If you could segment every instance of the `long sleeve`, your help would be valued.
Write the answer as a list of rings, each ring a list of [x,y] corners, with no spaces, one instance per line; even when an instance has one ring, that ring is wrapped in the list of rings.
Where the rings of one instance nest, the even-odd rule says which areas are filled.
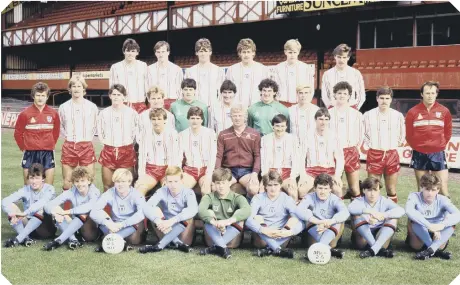
[[[45,205],[44,209],[46,213],[51,214],[53,210],[56,206],[62,205],[64,202],[72,200],[71,199],[72,191],[68,190],[70,191],[64,191],[58,196],[54,199],[49,202]]]
[[[405,213],[404,208],[403,208],[392,201],[388,199],[387,202],[387,209],[384,214],[385,218],[390,219],[398,219],[402,217]]]
[[[253,116],[252,114],[252,110],[253,106],[251,106],[248,110],[248,116],[247,125],[252,128],[254,128],[254,124],[252,116]]]
[[[349,204],[348,208],[349,214],[355,216],[362,215],[365,208],[365,207],[362,201],[358,199],[355,199],[354,201]]]
[[[402,146],[405,144],[406,138],[406,134],[405,121],[404,117],[400,112],[398,118],[399,118],[400,134],[398,140],[398,146]]]
[[[21,112],[18,117],[15,127],[14,136],[16,142],[20,150],[23,151],[25,150],[24,138],[24,134],[26,123],[26,115],[22,112]]]
[[[343,202],[340,198],[338,198],[335,203],[335,207],[337,212],[334,214],[333,219],[336,220],[337,223],[341,223],[345,222],[350,215],[350,214],[347,209],[347,208]]]
[[[406,115],[405,121],[406,139],[406,140],[411,148],[413,148],[413,143],[411,140],[413,136],[413,115],[412,113],[414,112],[409,111]]]
[[[266,141],[268,137],[269,136],[265,136],[261,138],[260,161],[261,159],[261,174],[262,176],[268,173],[269,170],[267,154],[268,150],[267,149],[267,145]]]
[[[235,218],[237,222],[246,220],[250,215],[251,213],[251,207],[245,197],[240,195],[236,199],[236,205],[238,208],[238,210],[237,210],[233,213],[232,218]]]
[[[261,206],[260,203],[259,195],[256,195],[251,201],[251,213],[245,224],[248,228],[254,232],[259,234],[262,227],[261,224],[260,224],[254,220],[254,218],[258,213]]]
[[[150,212],[151,208],[156,208],[161,201],[166,201],[165,193],[162,188],[156,191],[145,204],[143,210],[145,216],[156,224],[161,218],[160,216],[154,215],[156,214],[150,215],[151,211]],[[152,212],[155,213],[155,211]]]
[[[53,135],[54,139],[54,143],[56,144],[59,138],[61,129],[61,123],[60,118],[57,112],[56,111],[54,122]]]
[[[365,145],[368,149],[370,146],[370,123],[369,112],[366,112],[363,116],[363,126],[364,130],[363,139]],[[404,129],[404,126],[403,127]]]
[[[290,178],[293,179],[294,182],[298,175],[299,176],[300,167],[299,166],[299,159],[298,159],[300,154],[299,151],[299,143],[297,137],[294,136],[293,138],[294,144],[292,152],[292,160],[291,173]]]
[[[345,161],[344,160],[344,155],[341,147],[337,147],[335,151],[334,152],[334,156],[336,161],[335,174],[336,177],[340,177],[342,175],[344,168]]]
[[[443,222],[441,223],[443,224],[447,227],[449,226],[453,226],[459,223],[460,221],[460,212],[456,206],[452,204],[452,203],[449,199],[445,199],[444,209],[451,215],[447,215]]]
[[[176,81],[175,84],[177,91],[176,98],[181,98],[181,89],[180,87],[182,82],[184,78],[184,75],[182,69],[179,67],[177,67]]]
[[[309,221],[313,216],[313,212],[308,208],[313,205],[313,201],[311,200],[310,195],[307,195],[297,206],[295,210],[296,216],[301,220],[305,222],[309,222]]]
[[[116,76],[116,74],[115,69],[113,64],[110,69],[109,83],[109,87],[107,88],[109,88],[116,83],[117,83]]]
[[[98,116],[97,121],[97,130],[99,142],[100,141],[103,145],[105,133],[104,132],[104,125],[103,112],[101,111]]]
[[[3,212],[8,213],[6,214],[11,215],[12,213],[10,206],[17,201],[25,197],[25,195],[24,188],[19,189],[19,190],[4,198],[1,203]]]
[[[414,195],[410,194],[406,203],[405,208],[406,213],[409,219],[413,221],[426,227],[430,226],[430,222],[416,209],[416,199],[412,197],[410,197]]]
[[[180,150],[179,139],[178,135],[176,134],[174,129],[170,130],[175,133],[173,134],[171,134],[172,143],[171,141],[172,148],[171,149],[173,150],[171,154],[170,155],[170,164],[168,165],[182,167],[182,159],[183,157],[180,152],[178,153],[177,154],[177,150]]]
[[[217,149],[216,135],[214,131],[211,130],[210,133],[212,134],[210,138],[210,149],[207,151],[210,151],[210,160],[209,160],[206,172],[206,174],[210,179],[215,168],[216,163]]]
[[[204,223],[210,223],[210,222],[213,218],[213,217],[208,211],[212,201],[211,200],[211,196],[209,196],[213,194],[206,194],[201,200],[198,209],[198,214],[201,219],[202,219]]]
[[[30,205],[30,207],[26,210],[23,212],[27,215],[34,214],[40,210],[50,201],[55,197],[55,191],[53,186],[52,185],[49,189],[49,190],[42,189],[42,191],[46,191],[41,199]]]
[[[92,191],[90,190],[88,194],[89,196],[89,201],[70,210],[70,214],[75,215],[88,214],[91,210],[97,201],[100,196],[100,191],[96,188],[96,189]],[[93,186],[94,187],[95,189],[95,186]]]
[[[132,126],[132,137],[135,139],[137,139],[137,137],[139,134],[139,127],[140,115],[136,112],[134,111],[135,113]]]
[[[217,128],[215,128],[214,115],[213,105],[212,105],[208,107],[208,124],[206,126],[211,129],[217,132]]]
[[[261,138],[260,136],[257,136],[255,140],[254,158],[253,171],[253,172],[258,173],[260,172],[261,168],[261,156],[260,152]]]
[[[224,142],[223,138],[219,133],[217,141],[217,149],[215,167],[216,169],[221,167],[222,166],[222,162],[224,151]]]
[[[203,125],[206,126],[208,125],[209,116],[208,115],[208,108],[207,106],[203,108],[204,120]]]
[[[58,111],[61,123],[60,128],[60,135],[64,138],[66,138],[66,133],[65,126],[64,121],[65,123],[65,112],[62,105],[61,104]]]
[[[357,84],[356,89],[357,87],[356,93],[358,98],[357,99],[358,110],[361,108],[364,103],[366,99],[366,96],[364,82],[362,74],[357,70],[356,69],[356,74]]]
[[[307,149],[306,140],[302,140],[304,141],[299,142],[299,150],[298,154],[299,156],[299,160],[295,163],[297,163],[297,168],[299,172],[299,175],[302,180],[303,180],[307,179],[305,178],[306,174],[305,169],[306,162],[308,158],[307,155]]]
[[[187,207],[182,210],[176,217],[176,218],[179,222],[188,220],[194,217],[198,212],[198,206],[196,197],[192,189],[188,192],[186,196],[187,198]]]
[[[144,219],[143,209],[144,209],[145,202],[145,198],[139,193],[137,193],[135,199],[136,208],[136,212],[130,217],[122,222],[122,224],[126,227],[134,225],[140,222]]]
[[[329,90],[329,88],[327,80],[327,73],[324,73],[322,79],[321,94],[321,98],[326,108],[327,108],[332,105],[332,103],[330,99],[331,95],[331,90]]]
[[[227,70],[227,71],[225,75],[226,79],[231,81],[236,84],[238,83],[236,82],[235,81],[233,77],[232,69],[231,65]],[[238,90],[236,90],[240,92],[242,91]]]
[[[359,140],[357,145],[356,146],[358,149],[359,150],[361,146],[364,139],[364,130],[363,121],[363,117],[361,113],[359,113],[358,118],[358,122],[357,122],[359,130],[358,129],[359,136]]]
[[[148,67],[146,63],[143,63],[144,69],[144,89],[146,93],[147,93],[150,87],[150,81]],[[144,95],[146,95],[145,93]]]
[[[108,204],[110,197],[110,193],[111,192],[107,191],[105,193],[101,195],[94,205],[94,206],[90,213],[90,217],[95,223],[100,224],[104,225],[106,215],[104,209],[104,207]]]
[[[446,114],[444,120],[445,121],[444,134],[446,142],[446,146],[450,140],[452,136],[452,117],[450,112],[446,112]]]

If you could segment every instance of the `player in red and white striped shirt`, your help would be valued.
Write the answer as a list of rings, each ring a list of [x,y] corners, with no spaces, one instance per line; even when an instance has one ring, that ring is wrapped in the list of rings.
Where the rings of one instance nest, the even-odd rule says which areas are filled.
[[[212,48],[211,43],[207,38],[202,38],[197,41],[195,45],[195,52],[198,58],[199,63],[187,69],[185,73],[185,78],[191,78],[195,80],[197,85],[196,94],[196,98],[210,107],[216,104],[219,90],[219,88],[224,79],[224,71],[218,66],[212,63],[211,62]]]
[[[148,67],[149,83],[149,87],[154,85],[159,87],[164,91],[166,95],[165,104],[165,108],[169,110],[172,103],[181,97],[181,84],[183,80],[183,71],[180,67],[173,63],[169,61],[170,46],[167,42],[163,41],[158,41],[155,45],[153,49],[157,58],[157,62],[153,64]]]
[[[296,103],[297,103],[297,95],[296,89],[299,84],[303,82],[310,86],[314,86],[315,67],[298,60],[299,53],[302,47],[297,39],[289,39],[284,46],[284,52],[286,56],[286,61],[279,63],[275,68],[274,77],[279,86],[279,91],[278,100],[288,107]]]
[[[204,118],[204,114],[202,109],[193,105],[187,113],[187,117],[190,127],[186,129],[179,134],[180,152],[180,156],[185,155],[185,161],[183,183],[188,188],[193,189],[198,182],[202,196],[211,192],[212,173],[213,173],[215,167],[217,150],[217,144],[216,135],[214,131],[203,126]]]
[[[98,110],[96,105],[83,97],[86,94],[87,84],[85,80],[82,76],[78,75],[72,77],[69,81],[68,88],[72,98],[59,107],[59,115],[61,123],[61,128],[60,133],[65,139],[62,149],[61,164],[62,162],[63,190],[68,190],[73,186],[71,181],[73,169],[78,166],[85,166],[93,175],[94,171],[94,165],[96,158],[94,148],[92,142],[97,129],[97,120]]]
[[[102,180],[104,187],[104,191],[113,186],[112,176],[114,171],[119,168],[126,168],[133,172],[136,158],[133,144],[135,137],[138,132],[138,114],[132,109],[123,104],[126,97],[126,90],[123,85],[116,84],[109,89],[109,96],[113,105],[106,108],[99,113],[98,120],[98,137],[104,146],[100,154],[99,162],[102,166]]]
[[[208,124],[209,128],[214,130],[217,135],[222,131],[232,126],[231,113],[231,108],[235,100],[235,95],[237,90],[235,84],[229,80],[225,80],[222,84],[220,88],[221,93],[220,98],[216,104],[209,107],[208,118]]]
[[[150,129],[145,129],[142,145],[143,149],[139,156],[139,178],[134,187],[141,192],[144,196],[148,191],[156,186],[158,182],[164,183],[167,166],[176,166],[180,167],[182,162],[182,156],[178,155],[179,149],[178,135],[174,128],[167,127],[166,123],[167,119],[167,114],[165,110],[161,108],[158,108],[149,110],[149,118],[151,121],[151,125]]]
[[[328,111],[331,115],[330,124],[331,131],[333,132],[343,148],[345,163],[345,167],[344,168],[351,193],[352,199],[360,196],[359,177],[360,163],[359,156],[360,158],[359,149],[363,141],[364,131],[362,120],[362,114],[357,110],[351,107],[349,104],[350,95],[353,91],[351,85],[347,82],[339,82],[333,87],[334,97],[336,101],[336,105]]]
[[[393,90],[389,87],[382,87],[377,90],[376,97],[379,106],[367,112],[363,115],[364,129],[364,147],[368,148],[366,161],[368,176],[380,178],[383,174],[384,176],[387,195],[393,202],[397,203],[398,201],[396,190],[397,180],[400,167],[400,160],[397,148],[404,146],[406,133],[404,116],[398,111],[390,108],[393,96]]]
[[[364,83],[363,77],[359,70],[347,65],[351,55],[351,48],[345,44],[340,44],[334,49],[333,53],[336,64],[335,66],[324,73],[322,79],[321,96],[322,100],[328,109],[335,106],[335,102],[333,88],[338,82],[345,81],[349,83],[352,86],[353,92],[351,96],[349,104],[358,111],[364,103],[366,98]]]
[[[342,147],[339,141],[333,132],[329,129],[329,125],[331,116],[326,108],[321,108],[316,112],[315,117],[316,126],[314,130],[308,134],[308,139],[301,140],[299,147],[299,168],[300,179],[298,185],[299,199],[302,199],[313,187],[315,178],[322,173],[326,173],[334,178],[334,185],[332,192],[339,197],[342,197],[342,184],[341,177],[344,167],[344,159]]]
[[[248,39],[241,39],[237,46],[237,52],[239,57],[240,57],[242,61],[229,67],[226,74],[226,79],[231,80],[236,86],[238,91],[236,100],[244,106],[248,107],[260,101],[260,93],[258,86],[261,81],[270,77],[269,70],[267,67],[260,63],[254,61],[256,50],[256,45],[251,39],[247,38]]]
[[[109,88],[115,84],[121,84],[127,89],[127,104],[140,113],[147,108],[144,103],[145,94],[148,88],[148,76],[147,65],[145,62],[137,60],[136,58],[139,54],[140,48],[135,40],[128,38],[123,44],[122,50],[126,59],[112,65],[110,69]]]
[[[304,83],[302,83],[297,86],[296,90],[297,94],[297,104],[292,106],[288,109],[289,112],[290,132],[297,137],[298,141],[303,140],[307,133],[308,133],[316,127],[316,124],[314,116],[317,111],[319,107],[311,103],[313,96],[314,89],[312,85],[308,85]]]

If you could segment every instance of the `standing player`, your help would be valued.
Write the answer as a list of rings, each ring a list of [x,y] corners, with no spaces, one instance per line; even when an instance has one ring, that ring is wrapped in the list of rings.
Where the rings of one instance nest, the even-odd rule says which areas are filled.
[[[377,99],[378,107],[366,112],[363,117],[364,127],[364,138],[365,146],[368,148],[366,161],[368,176],[379,178],[384,175],[387,197],[397,204],[398,201],[396,190],[397,181],[400,164],[399,156],[397,148],[404,146],[405,138],[405,132],[404,117],[400,112],[390,108],[393,96],[393,92],[391,88],[387,87],[382,87],[377,90]]]
[[[214,105],[209,107],[209,128],[213,129],[217,134],[226,129],[232,126],[230,110],[235,100],[234,100],[236,92],[237,92],[235,84],[229,80],[225,80],[222,84],[220,88],[221,93],[219,102]]]
[[[183,131],[179,135],[180,148],[179,155],[185,157],[184,174],[183,182],[185,186],[192,189],[198,183],[202,196],[211,192],[211,183],[212,173],[215,167],[217,148],[216,135],[214,131],[203,126],[204,116],[203,110],[197,107],[191,107],[187,113],[187,117],[190,123],[190,127]]]
[[[124,55],[124,60],[113,64],[110,69],[109,88],[116,84],[120,84],[126,87],[127,93],[127,104],[131,107],[139,113],[140,113],[147,108],[144,104],[145,94],[148,89],[149,83],[147,64],[144,62],[136,59],[140,51],[140,47],[134,39],[128,38],[123,44],[122,51]]]
[[[253,104],[248,110],[248,126],[253,128],[260,132],[262,136],[273,132],[273,128],[271,124],[271,121],[275,115],[279,114],[283,114],[289,121],[289,113],[287,108],[279,102],[275,100],[278,92],[278,86],[276,82],[270,79],[263,79],[258,86],[261,98],[259,102]]]
[[[198,206],[195,194],[192,189],[187,188],[182,185],[181,181],[183,177],[182,170],[176,166],[166,169],[166,185],[159,189],[148,201],[145,206],[144,211],[145,216],[152,222],[156,233],[160,240],[156,246],[149,245],[139,248],[139,253],[158,252],[162,250],[172,242],[177,249],[187,253],[191,251],[190,244],[192,243],[194,231],[194,223],[193,218],[198,212]]]
[[[171,104],[179,98],[181,94],[181,84],[183,80],[183,72],[181,68],[175,64],[169,61],[170,46],[167,42],[163,41],[158,41],[155,45],[153,49],[156,57],[158,61],[148,67],[149,79],[149,87],[154,85],[160,87],[166,93],[165,106],[166,109],[170,109]]]
[[[167,117],[166,110],[160,108],[156,109],[150,110],[151,128],[144,133],[142,146],[145,148],[139,158],[139,168],[143,171],[135,185],[135,187],[141,194],[145,196],[149,190],[155,187],[159,182],[163,185],[168,166],[181,166],[182,160],[182,156],[177,154],[179,150],[178,133],[173,129],[167,128],[165,124]]]
[[[19,148],[23,153],[22,163],[24,184],[26,185],[29,179],[28,170],[33,163],[39,163],[44,167],[45,171],[44,175],[46,183],[52,185],[54,180],[55,161],[54,160],[54,149],[59,137],[60,129],[60,121],[58,112],[46,104],[50,94],[50,89],[46,83],[38,82],[32,87],[31,96],[34,102],[32,106],[28,107],[19,114],[15,127],[14,138]]]
[[[347,65],[351,55],[351,48],[345,44],[340,44],[334,49],[333,54],[336,64],[335,66],[324,73],[322,78],[321,97],[323,102],[327,108],[332,108],[336,104],[334,96],[333,88],[338,82],[345,81],[349,83],[352,87],[353,93],[350,94],[351,97],[349,105],[358,110],[359,110],[365,101],[366,97],[363,77],[359,70]]]
[[[198,58],[199,63],[187,69],[185,74],[185,78],[191,78],[195,80],[197,84],[196,94],[197,92],[197,99],[205,103],[209,108],[217,103],[217,98],[219,87],[224,79],[224,74],[223,69],[211,62],[212,49],[211,42],[205,38],[200,38],[195,45],[195,52]]]
[[[341,177],[344,167],[344,158],[342,148],[334,133],[329,130],[330,115],[326,108],[320,108],[316,113],[314,117],[316,122],[316,127],[314,131],[309,134],[308,139],[302,140],[299,147],[300,158],[298,170],[299,168],[300,179],[298,183],[299,199],[302,199],[313,187],[315,178],[323,172],[334,177],[334,184],[331,191],[339,197],[342,197],[342,186]]]
[[[282,188],[294,201],[298,201],[298,192],[296,178],[298,175],[297,162],[298,158],[297,154],[298,148],[298,142],[295,136],[286,132],[287,126],[287,119],[283,114],[279,114],[272,118],[272,124],[274,132],[262,137],[261,142],[261,171],[262,175],[267,175],[271,170],[275,171],[281,175],[282,184]],[[266,185],[261,186],[266,188]]]
[[[200,107],[203,112],[204,118],[204,126],[208,126],[208,108],[206,104],[200,101],[195,98],[196,92],[196,83],[194,79],[184,79],[181,84],[183,98],[175,102],[171,106],[171,111],[175,117],[175,127],[177,132],[181,132],[189,127],[189,121],[187,117],[187,113],[192,106]]]
[[[279,101],[288,107],[297,103],[296,88],[302,82],[309,86],[314,86],[314,81],[315,69],[305,63],[298,60],[298,57],[302,47],[300,43],[297,39],[289,39],[284,46],[284,52],[287,60],[276,65],[274,77],[280,88],[280,92],[278,98]]]
[[[212,180],[216,187],[216,191],[203,196],[199,205],[199,209],[198,213],[200,217],[205,223],[205,239],[208,247],[200,251],[200,255],[217,254],[226,259],[232,257],[229,248],[235,248],[239,246],[241,240],[244,221],[251,215],[251,208],[245,197],[230,191],[232,177],[231,170],[224,168],[217,168],[212,175]]]
[[[331,191],[334,183],[332,177],[326,173],[322,173],[315,178],[314,183],[314,193],[309,193],[300,203],[297,207],[297,216],[301,219],[306,222],[306,230],[309,236],[309,247],[313,242],[318,242],[330,246],[331,250],[331,255],[337,258],[343,258],[344,252],[335,248],[339,239],[342,235],[344,228],[344,223],[350,215],[346,207],[341,199],[335,195],[331,195]],[[313,214],[311,216],[310,209]]]
[[[363,191],[365,196],[356,199],[347,207],[353,218],[354,226],[352,236],[352,243],[359,249],[366,249],[358,256],[365,258],[376,256],[383,256],[389,258],[394,256],[392,250],[387,249],[396,230],[397,226],[397,219],[401,218],[404,214],[404,209],[391,200],[380,195],[380,179],[373,177],[369,177],[364,180],[362,184]]]
[[[359,177],[360,164],[359,155],[359,149],[361,146],[363,139],[363,132],[362,115],[358,110],[354,109],[349,106],[350,94],[352,94],[352,86],[347,82],[339,82],[333,87],[334,96],[336,103],[335,107],[329,110],[330,116],[331,116],[330,121],[331,132],[335,134],[336,138],[341,141],[345,162],[345,166],[344,168],[348,183],[349,188],[351,191],[351,199],[353,199],[360,196]]]
[[[422,84],[421,91],[422,102],[410,109],[406,115],[406,139],[411,148],[413,149],[410,167],[414,168],[417,184],[420,189],[420,178],[425,174],[431,172],[438,176],[442,184],[441,191],[442,195],[449,196],[448,191],[448,168],[445,153],[445,149],[452,136],[452,117],[448,108],[435,101],[439,93],[439,83],[433,81],[429,81]]]
[[[261,142],[260,134],[255,130],[246,125],[247,112],[245,106],[238,104],[231,107],[231,118],[233,126],[219,133],[217,145],[216,168],[226,167],[230,169],[232,174],[232,181],[231,179],[232,191],[239,193],[241,190],[246,192],[249,198],[255,195],[259,192],[259,185],[258,174],[261,168],[260,148]],[[244,189],[239,189],[240,184]]]
[[[68,242],[68,247],[73,250],[83,246],[74,235],[79,230],[85,242],[90,242],[95,240],[99,234],[96,224],[88,217],[89,213],[92,209],[100,195],[100,192],[93,183],[93,172],[84,167],[76,167],[71,174],[71,181],[73,186],[69,191],[65,191],[45,206],[45,211],[49,214],[53,216],[57,226],[61,231],[61,235],[52,241],[44,245],[44,249],[48,251],[55,249],[61,246],[64,242]],[[68,210],[64,210],[59,206],[66,202],[71,202],[73,208]]]
[[[97,223],[99,227],[106,236],[109,233],[116,233],[128,241],[125,246],[126,251],[133,250],[132,245],[139,244],[142,242],[144,230],[144,217],[143,210],[145,203],[145,199],[135,188],[131,187],[133,177],[131,171],[123,168],[119,168],[114,172],[113,177],[114,186],[100,196],[90,213],[90,218]],[[103,209],[108,205],[112,206],[111,217]],[[102,245],[95,248],[95,252],[103,252]]]
[[[85,166],[92,174],[95,171],[94,166],[96,159],[94,148],[92,142],[97,129],[97,120],[98,110],[96,105],[83,97],[86,93],[87,85],[85,80],[82,76],[78,75],[73,77],[69,80],[68,87],[72,98],[59,107],[59,115],[61,123],[61,134],[65,139],[62,149],[61,164],[62,162],[63,191],[69,190],[72,186],[72,173],[76,166]]]
[[[135,164],[135,153],[133,143],[135,136],[138,131],[138,114],[132,109],[124,105],[123,102],[126,98],[126,90],[123,85],[115,84],[109,90],[109,98],[111,99],[112,105],[101,111],[98,118],[98,137],[104,146],[99,157],[99,162],[102,166],[102,180],[104,187],[104,192],[108,189],[113,186],[112,181],[112,176],[115,170],[119,168],[128,168],[132,172]]]
[[[43,209],[45,205],[55,197],[55,190],[52,185],[45,183],[45,171],[42,165],[34,162],[28,169],[28,183],[22,188],[8,196],[2,200],[2,209],[7,215],[10,224],[18,235],[14,238],[8,239],[5,243],[5,247],[14,247],[20,244],[28,247],[35,243],[28,235],[33,235],[39,238],[48,238],[55,235],[56,229],[50,216],[45,213]],[[15,204],[21,200],[23,204],[23,211]]]
[[[262,80],[270,77],[268,68],[262,64],[254,61],[256,50],[256,45],[251,39],[247,38],[245,39],[241,39],[237,46],[237,51],[238,55],[241,59],[241,62],[235,64],[229,67],[226,74],[226,79],[231,80],[236,86],[238,91],[237,101],[247,107],[259,101],[259,96],[260,92],[258,89],[258,85]]]
[[[420,180],[420,192],[411,193],[408,198],[405,209],[408,217],[408,235],[407,239],[411,247],[416,250],[422,250],[416,254],[415,259],[425,260],[431,257],[439,257],[443,259],[451,259],[451,253],[445,251],[448,242],[454,231],[454,226],[460,222],[460,212],[447,197],[438,195],[441,188],[442,182],[439,177],[431,173],[427,173],[422,176]]]
[[[254,246],[259,247],[265,247],[267,248],[257,250],[257,255],[261,257],[272,254],[282,257],[293,258],[295,253],[290,249],[282,249],[282,247],[287,245],[291,237],[300,233],[304,228],[303,223],[298,220],[296,216],[296,208],[295,201],[290,197],[281,191],[281,186],[283,181],[279,173],[275,171],[270,171],[262,177],[263,184],[266,192],[258,194],[251,200],[251,215],[246,222],[247,227],[257,234],[254,240]]]
[[[292,106],[288,109],[289,112],[290,132],[296,136],[299,141],[303,139],[306,135],[308,133],[314,130],[316,124],[314,116],[317,111],[318,111],[319,107],[311,103],[313,96],[314,89],[313,89],[312,85],[307,85],[302,83],[297,86],[296,90],[297,94],[297,104]]]

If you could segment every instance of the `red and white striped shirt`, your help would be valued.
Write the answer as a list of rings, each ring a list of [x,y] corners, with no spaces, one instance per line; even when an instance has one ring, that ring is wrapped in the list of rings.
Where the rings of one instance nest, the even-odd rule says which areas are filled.
[[[303,171],[301,168],[304,162],[305,167],[321,167],[328,168],[332,167],[336,168],[336,158],[343,159],[343,148],[338,141],[335,135],[330,130],[323,136],[319,135],[314,129],[313,131],[309,133],[307,140],[301,141],[300,146],[300,167],[299,171]],[[336,170],[336,173],[342,173]]]
[[[190,167],[200,168],[207,167],[206,175],[211,176],[214,170],[215,166],[217,150],[217,144],[216,135],[214,131],[210,129],[205,127],[201,127],[199,132],[197,135],[193,134],[191,128],[187,128],[179,134],[180,153],[185,155],[186,161],[186,165]]]
[[[217,104],[210,107],[209,109],[208,122],[209,128],[213,130],[218,134],[222,131],[232,126],[231,114],[230,109],[231,111],[231,107],[227,107],[222,103],[217,103]]]
[[[145,138],[146,134],[146,133],[151,131],[153,127],[150,117],[150,111],[153,109],[147,109],[142,112],[139,116],[139,124],[138,128],[139,132],[136,139],[138,143],[142,143],[140,142]],[[175,117],[172,113],[167,110],[163,108],[167,115],[167,118],[165,128],[168,129],[175,129]]]
[[[138,132],[138,123],[139,119],[138,114],[135,110],[123,104],[119,109],[115,109],[111,106],[106,108],[99,113],[98,122],[98,137],[103,144],[114,147],[119,147],[133,144],[135,137]]]
[[[270,134],[263,136],[261,140],[261,171],[262,175],[267,174],[271,168],[275,168],[281,173],[282,168],[291,168],[291,178],[295,178],[298,173],[297,167],[298,163],[297,162],[298,158],[297,153],[299,146],[297,139],[293,134],[286,133],[280,138],[276,138],[275,133],[270,133]]]
[[[361,113],[355,109],[351,107],[347,107],[340,111],[337,107],[332,107],[329,111],[331,117],[330,120],[330,129],[335,135],[340,142],[343,148],[352,147],[360,147],[363,140],[364,132],[362,117]]]
[[[381,113],[377,107],[365,113],[363,117],[364,127],[364,141],[367,146],[372,149],[387,151],[388,150],[393,150],[404,144],[406,135],[405,130],[405,122],[404,117],[401,112],[390,108],[386,113]]]
[[[319,107],[313,104],[309,103],[305,109],[300,108],[298,104],[292,106],[288,108],[289,114],[290,132],[296,136],[299,141],[305,138],[306,134],[315,129],[316,125],[315,119],[314,117],[316,113],[319,109]]]
[[[131,103],[135,103],[144,102],[146,93],[149,85],[148,77],[147,64],[142,61],[136,60],[131,64],[127,64],[124,60],[119,62],[112,65],[110,69],[109,88],[114,84],[122,84],[126,88],[127,92],[127,101]]]
[[[279,93],[277,96],[277,100],[292,103],[296,103],[297,99],[296,88],[299,83],[305,83],[309,85],[313,88],[314,86],[314,80],[315,70],[314,65],[310,65],[300,61],[293,65],[292,66],[288,65],[286,61],[276,64],[274,75],[275,80],[279,86]]]
[[[183,70],[177,65],[173,63],[168,61],[167,67],[160,67],[159,63],[157,62],[153,64],[148,67],[149,81],[149,87],[154,85],[160,87],[165,93],[165,99],[178,99],[182,97],[181,86],[183,79]]]
[[[83,99],[81,104],[74,103],[72,99],[59,106],[59,114],[61,125],[60,133],[68,142],[85,142],[92,141],[97,130],[97,123],[98,109],[96,105],[87,99]]]
[[[359,70],[356,69],[349,66],[346,66],[344,70],[340,71],[335,67],[328,70],[324,73],[322,78],[321,97],[324,104],[328,107],[335,105],[335,101],[334,97],[333,88],[338,82],[345,81],[349,83],[352,87],[352,92],[349,103],[350,106],[357,105],[359,110],[363,104],[366,98],[364,83],[363,77]]]
[[[217,99],[219,92],[220,87],[225,78],[223,69],[216,65],[211,63],[206,66],[204,66],[197,64],[187,69],[185,73],[185,78],[191,78],[195,80],[197,85],[196,94],[196,98],[202,102],[208,105],[206,106],[211,106],[217,103]]]

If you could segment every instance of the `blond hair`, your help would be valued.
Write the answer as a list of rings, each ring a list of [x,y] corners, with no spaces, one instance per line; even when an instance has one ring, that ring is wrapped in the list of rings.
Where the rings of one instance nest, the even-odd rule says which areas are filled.
[[[160,94],[164,99],[165,95],[164,90],[159,87],[154,85],[155,86],[152,86],[148,89],[147,94],[147,99],[150,99],[150,96],[153,94]]]
[[[83,76],[81,75],[73,75],[70,79],[68,83],[68,88],[70,93],[70,89],[72,85],[78,82],[80,82],[82,85],[84,90],[86,90],[88,86]]]
[[[125,179],[131,182],[133,181],[133,176],[132,172],[128,169],[124,168],[118,168],[120,169],[116,169],[114,173],[113,172],[112,180],[114,183],[122,180]]]
[[[248,38],[246,38],[240,40],[237,46],[237,53],[239,54],[243,51],[241,50],[249,49],[255,52],[256,52],[256,46],[252,39]]]
[[[300,43],[297,39],[291,39],[287,41],[284,46],[284,50],[291,50],[295,51],[300,52],[300,51],[302,47]]]
[[[74,183],[78,180],[80,179],[87,178],[89,182],[92,182],[93,180],[93,176],[91,171],[86,167],[78,166],[72,171],[71,178],[71,182]]]
[[[313,86],[310,85],[306,83],[301,83],[297,85],[296,88],[296,92],[298,92],[306,88],[308,88],[312,90],[313,90]]]
[[[181,176],[179,177],[183,178],[183,173],[181,168],[177,166],[170,166],[166,169],[165,176]]]
[[[242,105],[243,104],[235,104],[231,106],[230,110],[230,114],[232,114],[236,112],[241,112],[245,114],[247,117],[247,108]]]

